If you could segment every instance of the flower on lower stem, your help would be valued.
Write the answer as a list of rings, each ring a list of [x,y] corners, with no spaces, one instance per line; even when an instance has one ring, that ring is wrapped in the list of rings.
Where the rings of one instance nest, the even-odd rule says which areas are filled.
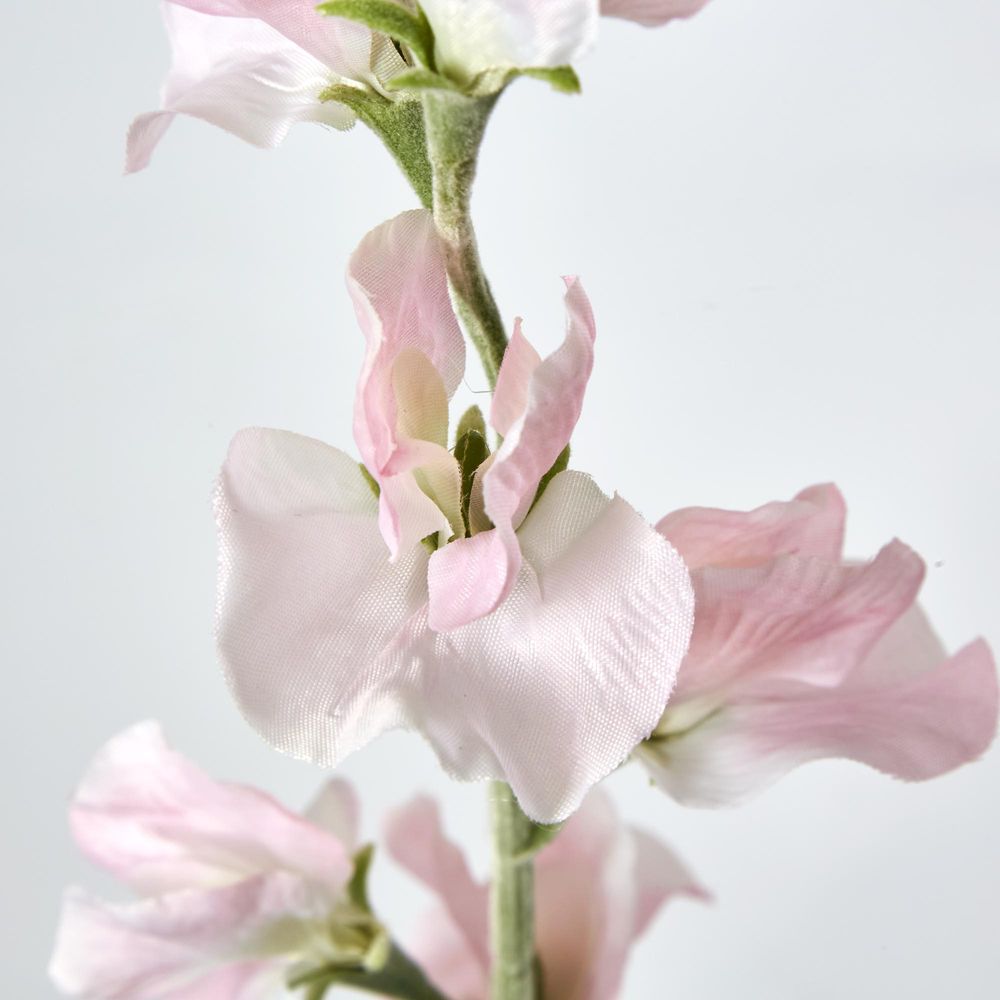
[[[449,306],[440,246],[429,215],[417,210],[386,223],[364,239],[350,265],[349,283],[369,345],[355,412],[355,436],[379,499],[356,462],[332,447],[288,432],[254,429],[236,435],[220,478],[216,504],[220,538],[219,647],[237,702],[252,725],[279,750],[331,766],[385,731],[400,726],[422,732],[450,775],[466,780],[499,779],[511,784],[525,813],[543,823],[563,820],[577,807],[588,789],[617,766],[653,730],[668,699],[693,623],[692,593],[686,569],[673,547],[622,499],[606,497],[585,474],[563,471],[538,495],[539,485],[564,449],[578,417],[591,363],[594,329],[588,302],[577,281],[567,285],[567,333],[563,345],[542,362],[518,331],[505,359],[492,409],[492,423],[505,437],[498,451],[478,464],[460,461],[447,446],[447,403],[465,364],[461,338]]]
[[[677,895],[709,900],[707,893],[669,849],[648,834],[623,824],[608,795],[599,789],[593,791],[555,839],[535,856],[535,918],[540,977],[546,1000],[612,1000],[619,995],[629,951],[665,903]],[[388,822],[385,835],[389,853],[439,897],[434,912],[421,921],[419,933],[409,948],[436,986],[453,1000],[487,1000],[489,993],[488,887],[473,879],[460,849],[444,837],[436,803],[422,796],[398,811]]]
[[[273,995],[300,969],[337,965],[356,970],[378,965],[389,948],[383,929],[349,893],[356,842],[357,805],[352,791],[343,781],[330,781],[304,816],[297,816],[257,789],[216,782],[165,743],[158,724],[138,724],[110,741],[94,759],[71,803],[70,814],[72,833],[83,852],[143,898],[133,903],[108,903],[76,888],[67,891],[50,972],[58,988],[68,995],[99,1000],[240,1000]]]
[[[997,730],[998,692],[996,665],[985,641],[976,640],[949,658],[915,600],[924,575],[923,560],[897,540],[887,545],[867,565],[842,561],[845,508],[839,492],[830,485],[808,488],[790,502],[769,504],[747,513],[691,507],[666,516],[657,527],[681,551],[692,570],[698,610],[691,645],[678,677],[677,687],[656,733],[637,753],[657,784],[681,802],[696,805],[728,805],[747,798],[799,764],[825,757],[848,757],[905,780],[928,780],[976,758],[988,748]]]

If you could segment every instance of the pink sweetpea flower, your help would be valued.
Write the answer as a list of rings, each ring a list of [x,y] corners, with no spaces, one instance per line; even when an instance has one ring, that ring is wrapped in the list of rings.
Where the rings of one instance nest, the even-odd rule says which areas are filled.
[[[977,639],[949,658],[915,600],[926,570],[921,559],[898,540],[887,545],[867,565],[842,561],[845,506],[835,486],[810,487],[788,503],[771,503],[747,513],[699,508],[682,509],[664,518],[657,527],[680,551],[692,569],[698,611],[690,649],[679,673],[677,687],[655,735],[637,752],[658,785],[682,803],[711,806],[743,801],[801,763],[827,757],[848,757],[905,780],[931,779],[976,758],[988,748],[997,730],[998,696],[996,665],[986,642]]]
[[[552,842],[538,853],[535,864],[535,901],[536,939],[546,1000],[612,1000],[619,996],[629,952],[664,904],[677,895],[709,900],[708,895],[670,850],[648,834],[623,824],[607,794],[595,789]],[[452,1000],[489,1000],[488,887],[473,879],[460,849],[444,836],[436,803],[422,796],[400,810],[387,823],[386,842],[391,855],[430,889],[437,898],[433,912],[420,922],[421,931],[408,948],[433,983]]]
[[[563,346],[541,361],[518,330],[506,355],[493,404],[492,421],[504,444],[474,472],[466,526],[460,507],[462,475],[447,439],[448,401],[464,370],[464,348],[449,302],[440,246],[429,213],[414,210],[382,225],[362,241],[349,266],[349,284],[369,346],[356,398],[355,434],[367,471],[381,488],[377,499],[357,462],[330,446],[288,432],[254,429],[235,436],[219,481],[216,505],[220,540],[219,649],[237,701],[251,724],[278,750],[331,767],[388,729],[402,727],[422,732],[450,775],[466,780],[505,779],[530,817],[542,822],[563,821],[579,804],[588,789],[622,762],[662,715],[693,624],[692,592],[684,564],[672,546],[620,497],[609,498],[583,473],[566,471],[555,476],[537,501],[538,484],[565,446],[579,415],[592,360],[594,329],[589,303],[577,281],[566,284],[567,328]]]
[[[356,846],[357,805],[352,790],[342,781],[330,781],[304,817],[291,813],[266,794],[251,788],[216,782],[165,744],[159,725],[149,722],[134,726],[110,741],[94,759],[70,805],[72,834],[83,852],[142,897],[136,902],[108,903],[74,887],[66,893],[49,975],[65,995],[103,1000],[251,1000],[283,994],[284,979],[301,964],[317,965],[336,960],[365,962],[363,941],[376,948],[382,931],[372,925],[368,936],[358,931],[366,922],[344,893],[353,871],[352,855]]]

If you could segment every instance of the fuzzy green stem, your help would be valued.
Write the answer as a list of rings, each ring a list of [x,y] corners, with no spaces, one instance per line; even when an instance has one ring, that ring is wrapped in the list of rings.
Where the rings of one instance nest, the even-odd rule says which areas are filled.
[[[494,387],[507,342],[503,321],[481,264],[469,207],[479,149],[488,119],[499,95],[473,97],[457,92],[434,90],[426,92],[423,98],[427,147],[432,173],[434,219],[445,248],[446,266],[456,310],[481,358],[490,386]]]
[[[491,901],[492,1000],[538,1000],[534,939],[534,877],[531,844],[534,825],[522,812],[510,787],[500,782],[492,782],[490,788],[493,840],[493,863]]]

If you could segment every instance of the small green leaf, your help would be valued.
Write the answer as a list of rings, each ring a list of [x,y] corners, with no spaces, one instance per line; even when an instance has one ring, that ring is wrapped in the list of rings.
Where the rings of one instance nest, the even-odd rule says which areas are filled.
[[[558,92],[569,94],[577,94],[581,92],[581,84],[578,76],[572,66],[560,66],[549,68],[530,68],[521,70],[520,75],[544,81],[548,83]]]
[[[403,71],[387,81],[385,85],[389,91],[413,91],[436,90],[459,91],[459,87],[455,82],[444,76],[425,68],[419,67]]]
[[[527,77],[544,81],[561,93],[576,94],[581,92],[580,81],[574,69],[569,66],[531,68],[499,67],[486,69],[479,73],[464,90],[471,96],[484,96],[496,94],[503,90],[517,77]]]
[[[477,429],[467,429],[457,441],[454,451],[455,458],[461,470],[461,510],[467,536],[469,533],[469,509],[475,472],[489,456],[490,450],[484,436]]]
[[[354,855],[354,869],[347,887],[347,893],[352,902],[366,913],[372,913],[367,890],[367,881],[374,854],[374,845],[370,843],[360,848]]]
[[[456,442],[462,438],[468,431],[476,431],[485,439],[487,435],[487,431],[484,416],[478,405],[472,405],[465,412],[459,420],[456,431]]]
[[[432,28],[419,5],[415,12],[391,0],[328,0],[318,6],[317,10],[324,14],[345,18],[365,25],[407,45],[422,65],[434,70],[434,38]]]

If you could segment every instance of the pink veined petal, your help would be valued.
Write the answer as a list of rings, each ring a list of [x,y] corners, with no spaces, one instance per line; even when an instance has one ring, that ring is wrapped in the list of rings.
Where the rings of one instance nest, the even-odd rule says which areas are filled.
[[[336,839],[280,805],[275,799],[255,789],[214,781],[190,761],[168,747],[156,722],[135,725],[107,743],[92,762],[70,806],[72,833],[86,855],[143,894],[200,886],[206,887],[236,881],[258,873],[284,869],[299,873],[336,895],[351,876],[352,866],[348,852]]]
[[[497,609],[513,588],[521,563],[521,550],[515,531],[536,496],[538,484],[570,439],[581,412],[585,390],[593,365],[593,346],[596,333],[590,303],[577,279],[566,279],[567,332],[562,346],[533,369],[525,394],[523,383],[516,396],[527,396],[521,415],[509,428],[503,443],[482,479],[485,510],[496,529],[454,542],[433,555],[429,572],[430,626],[437,631],[449,631],[479,619]],[[518,369],[525,366],[526,346],[518,345],[514,361]],[[510,398],[505,390],[500,405]]]
[[[281,431],[247,430],[235,436],[215,495],[220,544],[218,645],[237,703],[255,730],[280,751],[330,767],[384,731],[407,722],[404,707],[415,664],[395,653],[407,623],[425,603],[426,551],[418,545],[396,564],[388,563],[376,521],[375,500],[356,463],[345,454],[317,441]]]
[[[482,972],[489,968],[488,888],[473,879],[460,848],[444,835],[438,805],[427,796],[421,796],[395,811],[389,816],[385,829],[386,845],[393,858],[417,878],[441,900],[450,919],[463,938],[464,945]]]
[[[352,858],[360,844],[359,834],[360,820],[360,807],[357,795],[352,786],[343,779],[329,779],[304,812],[303,816],[309,822],[332,835]]]
[[[214,17],[171,3],[163,3],[163,13],[173,52],[173,64],[162,89],[161,111],[140,116],[130,128],[127,141],[126,172],[134,172],[147,166],[154,148],[177,113],[193,116],[218,126],[255,145],[267,148],[278,145],[296,121],[316,121],[339,128],[349,128],[355,117],[344,105],[319,100],[320,93],[334,81],[328,68],[263,22],[247,18]]]
[[[350,259],[347,282],[366,341],[366,355],[357,390],[354,415],[354,436],[364,463],[380,485],[407,429],[423,426],[416,414],[400,432],[394,373],[405,376],[400,384],[413,400],[420,396],[412,382],[419,373],[411,360],[418,355],[429,361],[444,387],[445,400],[450,399],[463,375],[465,360],[464,340],[450,304],[441,246],[430,214],[422,209],[404,213],[376,228],[364,238]],[[415,504],[411,489],[404,491],[411,501],[406,507],[396,507],[395,496],[383,496],[381,526],[393,559],[405,552],[403,541],[423,537],[442,525],[428,529],[431,512],[427,504]],[[402,369],[396,369],[400,356],[411,358]]]
[[[641,756],[657,782],[681,803],[700,806],[730,805],[745,801],[794,768],[808,761],[825,758],[849,758],[905,780],[922,780],[938,776],[980,756],[992,742],[997,728],[997,668],[987,645],[980,639],[931,669],[906,678],[887,676],[884,664],[861,666],[859,678],[832,690],[793,682],[763,684],[678,738],[642,747]]]
[[[270,962],[262,961],[271,951],[267,936],[280,922],[284,940],[294,944],[298,922],[303,944],[307,939],[306,924],[322,915],[309,886],[295,875],[277,873],[214,889],[181,891],[133,903],[111,905],[73,888],[66,893],[49,974],[60,990],[72,996],[99,997],[103,1000],[200,1000],[212,996],[224,1000],[250,1000],[258,995],[254,981],[268,974]]]
[[[522,333],[522,321],[519,316],[515,321],[514,330],[503,357],[491,403],[490,424],[504,438],[527,407],[531,377],[541,363],[541,358]]]
[[[598,0],[426,0],[422,5],[434,30],[438,68],[466,82],[486,69],[512,67],[557,67],[571,64],[588,50],[596,35],[598,16]]]
[[[587,476],[566,471],[554,479],[520,530],[525,559],[511,595],[494,613],[445,634],[427,629],[425,615],[414,619],[400,654],[415,664],[412,724],[424,732],[450,774],[463,779],[503,778],[511,784],[525,813],[541,823],[563,820],[575,810],[590,787],[613,770],[655,726],[670,695],[677,666],[687,646],[693,614],[693,597],[686,571],[677,553],[624,500],[606,498]]]
[[[167,0],[203,14],[219,17],[256,18],[270,26],[294,44],[310,54],[339,76],[363,83],[372,82],[370,66],[372,39],[371,31],[358,23],[320,15],[313,0]]]
[[[600,11],[601,15],[628,19],[648,27],[659,26],[673,19],[690,17],[697,13],[707,4],[708,0],[601,0]]]
[[[835,686],[856,667],[884,633],[914,602],[925,572],[922,560],[899,541],[888,544],[873,561],[865,565],[842,565],[791,556],[779,558],[769,565],[747,569],[700,569],[693,572],[698,611],[691,646],[680,672],[674,706],[691,697],[726,702],[734,689],[765,676],[798,679],[820,685]]]
[[[832,484],[822,484],[803,490],[792,501],[769,503],[748,512],[692,507],[679,510],[666,516],[655,526],[680,552],[691,570],[706,566],[727,567],[752,566],[785,555],[815,556],[834,561],[840,561],[843,542],[846,507],[840,491]]]

